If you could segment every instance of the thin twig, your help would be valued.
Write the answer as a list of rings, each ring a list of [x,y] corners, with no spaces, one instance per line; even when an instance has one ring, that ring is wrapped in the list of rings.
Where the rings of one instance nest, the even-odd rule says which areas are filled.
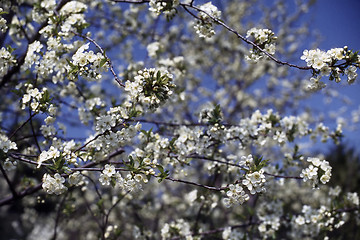
[[[175,179],[171,177],[166,177],[165,180],[169,180],[170,181],[183,183],[191,185],[193,185],[204,188],[209,190],[220,191],[227,189],[227,187],[221,187],[219,188],[205,185],[189,181],[179,179]]]
[[[32,119],[30,116],[30,124],[32,132],[35,142],[36,145],[39,151],[40,154],[42,152],[38,141],[37,139],[33,125]],[[29,113],[31,117],[31,110],[29,106]]]
[[[54,233],[52,239],[52,240],[56,240],[57,236],[57,229],[59,222],[62,208],[65,202],[66,198],[68,194],[68,193],[67,191],[64,195],[64,196],[62,200],[59,204],[56,216],[54,229]]]
[[[0,165],[0,169],[9,187],[11,192],[12,192],[13,197],[17,197],[18,195],[13,185],[8,177],[6,172],[1,163]]]
[[[38,113],[34,113],[32,114],[31,114],[29,118],[16,129],[15,130],[9,137],[10,140],[23,126],[24,128],[24,124],[25,125]]]
[[[36,161],[31,160],[23,157],[18,156],[16,153],[11,153],[10,156],[15,159],[20,161],[34,165],[38,165],[39,163]],[[46,166],[50,166],[53,164],[44,163],[40,164]]]

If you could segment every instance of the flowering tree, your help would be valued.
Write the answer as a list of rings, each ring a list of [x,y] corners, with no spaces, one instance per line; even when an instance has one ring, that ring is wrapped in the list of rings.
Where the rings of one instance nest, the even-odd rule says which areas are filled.
[[[288,1],[279,1],[273,5],[255,0],[248,1],[148,0],[71,1],[67,0],[25,1],[1,1],[0,36],[0,111],[1,115],[0,152],[1,188],[0,217],[9,220],[2,227],[12,230],[4,233],[5,238],[48,239],[148,239],[300,239],[327,238],[347,225],[358,223],[359,197],[352,189],[344,189],[329,182],[336,171],[328,160],[312,146],[326,142],[341,143],[342,122],[333,129],[314,115],[311,109],[302,108],[301,102],[320,90],[327,91],[326,81],[354,83],[360,62],[358,54],[346,47],[323,50],[317,49],[305,50],[306,38],[311,37],[300,23],[311,2],[298,1],[287,6]]]

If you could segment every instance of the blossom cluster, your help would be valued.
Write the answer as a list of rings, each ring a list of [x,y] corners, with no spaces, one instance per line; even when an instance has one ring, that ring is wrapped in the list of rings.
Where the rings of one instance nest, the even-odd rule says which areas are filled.
[[[281,218],[283,215],[283,209],[282,202],[277,200],[274,201],[262,202],[259,207],[259,212],[258,210],[257,215],[258,217],[261,222],[258,227],[259,232],[263,239],[271,238],[271,237],[275,236],[276,232],[280,228],[281,224]]]
[[[249,199],[249,195],[245,193],[244,188],[245,188],[253,195],[257,193],[266,192],[264,185],[266,181],[264,173],[264,169],[258,169],[264,166],[260,164],[261,162],[260,160],[257,164],[254,160],[253,156],[250,153],[249,155],[240,157],[239,165],[241,169],[246,171],[245,175],[240,183],[235,184],[230,184],[228,188],[230,188],[226,192],[227,198],[223,198],[223,202],[226,207],[229,207],[235,204],[242,204]]]
[[[30,44],[29,44],[26,56],[24,65],[22,65],[22,67],[24,70],[30,68],[34,64],[38,66],[41,55],[41,50],[43,47],[43,45],[37,40]]]
[[[227,227],[223,230],[222,235],[222,239],[225,240],[238,240],[246,238],[247,235],[242,232],[237,230],[238,229],[232,229],[231,227]]]
[[[97,80],[102,77],[101,72],[105,71],[108,67],[107,58],[105,57],[99,52],[96,54],[92,51],[85,52],[85,50],[89,49],[90,42],[81,46],[72,57],[72,62],[70,64],[70,68],[68,71],[69,77],[73,79],[79,75],[86,78],[90,80],[93,79]]]
[[[58,173],[56,173],[53,177],[50,175],[46,173],[43,175],[42,184],[42,188],[49,194],[51,194],[56,193],[54,194],[59,195],[67,191],[67,187],[64,185],[65,181],[65,178],[63,177]]]
[[[8,69],[16,64],[16,60],[15,60],[13,55],[11,55],[11,50],[4,48],[3,46],[0,50],[0,77],[3,77],[8,71]]]
[[[127,80],[125,83],[125,91],[127,91],[129,95],[130,100],[135,103],[139,103],[152,109],[157,107],[172,95],[172,89],[176,86],[172,83],[173,79],[173,75],[166,70],[151,68],[149,69],[145,68],[144,70],[139,70],[137,76],[135,76],[133,80]]]
[[[161,236],[163,240],[168,239],[173,236],[181,236],[186,237],[186,240],[192,240],[190,224],[183,219],[179,219],[175,221],[174,221],[169,224],[170,223],[165,223],[161,230]]]
[[[248,172],[245,176],[245,178],[242,182],[243,185],[247,187],[251,194],[260,193],[260,192],[264,192],[267,190],[264,188],[264,184],[266,181],[264,174],[264,170],[262,168],[261,170],[249,173]]]
[[[354,82],[357,76],[357,67],[360,62],[360,58],[357,54],[350,50],[346,46],[342,48],[334,48],[327,51],[326,52],[319,49],[308,50],[304,50],[300,60],[305,60],[308,66],[314,68],[313,75],[314,76],[310,79],[311,83],[307,86],[309,90],[318,90],[327,86],[320,80],[322,76],[328,76],[330,75],[329,79],[338,82],[342,81],[340,76],[345,74],[347,76],[347,80],[349,84]]]
[[[330,166],[328,161],[324,160],[320,160],[319,158],[310,157],[306,160],[311,163],[309,167],[305,169],[303,169],[301,175],[300,173],[300,177],[302,177],[304,182],[310,181],[308,182],[312,183],[312,187],[316,187],[320,180],[322,184],[325,184],[330,181],[332,167]]]
[[[215,6],[210,2],[209,2],[199,6],[200,11],[198,17],[199,19],[194,26],[194,28],[199,36],[199,37],[204,38],[211,38],[214,34],[215,36],[215,31],[213,27],[213,22],[212,18],[213,18],[217,19],[221,17],[221,10],[220,12],[216,6]]]
[[[267,29],[263,29],[251,28],[251,29],[247,31],[247,38],[252,37],[254,38],[254,43],[260,48],[266,52],[272,55],[275,54],[276,47],[274,42],[277,38],[271,30]],[[256,47],[253,47],[250,51],[250,55],[246,56],[246,60],[253,62],[257,62],[261,59],[265,57],[266,55]]]
[[[26,106],[29,106],[31,110],[35,112],[39,112],[41,109],[43,112],[47,112],[50,100],[50,99],[47,88],[43,88],[41,91],[37,88],[34,88],[32,84],[25,84],[26,88],[26,93],[23,95],[22,100],[22,109],[25,109]]]
[[[6,153],[10,150],[12,149],[15,150],[17,149],[17,147],[16,143],[11,141],[7,136],[0,133],[0,150],[1,150],[5,153]]]
[[[38,158],[38,167],[40,167],[42,163],[43,163],[49,160],[53,160],[55,162],[56,159],[60,157],[61,154],[59,150],[53,146],[52,146],[46,151],[42,151]]]
[[[226,191],[226,198],[223,198],[223,204],[228,208],[235,204],[242,204],[250,199],[249,195],[247,194],[246,193],[243,188],[240,184],[230,184],[228,187],[228,191]]]
[[[2,14],[4,13],[2,8],[0,8],[0,33],[3,33],[7,30],[8,26],[7,28],[7,23],[6,18],[5,20],[2,16],[1,18],[1,14]]]
[[[176,12],[175,8],[179,5],[179,0],[172,0],[168,1],[158,0],[150,0],[149,5],[150,6],[149,10],[157,15],[159,15],[162,13],[166,14],[166,16],[171,18]]]
[[[332,213],[329,208],[323,205],[318,209],[312,207],[308,205],[303,205],[302,210],[302,215],[294,216],[291,221],[292,233],[293,237],[313,237],[318,236],[319,232],[323,230],[333,231],[333,230],[342,226],[348,218],[348,214],[344,212],[345,213]]]
[[[137,174],[134,175],[128,174],[124,179],[121,175],[115,168],[113,165],[107,164],[106,164],[101,174],[100,175],[99,180],[102,185],[109,185],[111,184],[124,190],[127,192],[138,190],[142,188],[141,182],[147,183],[147,179],[142,176],[143,175]]]
[[[59,12],[59,16],[55,14],[51,18],[47,13],[43,16],[41,18],[49,17],[49,24],[40,30],[40,33],[46,37],[49,37],[55,34],[64,38],[69,39],[73,37],[73,32],[77,32],[77,30],[80,30],[86,27],[87,22],[85,21],[85,17],[84,13],[87,9],[87,5],[79,1],[69,1],[61,8]]]

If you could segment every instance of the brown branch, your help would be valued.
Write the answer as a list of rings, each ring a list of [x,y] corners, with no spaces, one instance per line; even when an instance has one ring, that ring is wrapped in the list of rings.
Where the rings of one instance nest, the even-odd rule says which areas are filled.
[[[10,204],[15,201],[18,200],[19,200],[28,195],[30,195],[36,192],[42,188],[42,183],[39,184],[33,187],[30,187],[17,194],[17,196],[13,196],[4,198],[0,200],[0,207],[5,205]]]

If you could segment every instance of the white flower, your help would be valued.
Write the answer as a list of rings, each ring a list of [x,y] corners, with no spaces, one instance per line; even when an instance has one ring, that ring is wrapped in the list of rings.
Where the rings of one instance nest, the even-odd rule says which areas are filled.
[[[115,174],[116,170],[115,172],[115,167],[109,164],[106,164],[104,170],[101,172],[104,174],[108,176],[109,177],[111,177]]]
[[[81,172],[74,172],[73,174],[69,175],[68,181],[70,185],[75,185],[75,186],[79,184],[83,179],[83,176],[79,173]]]
[[[111,177],[110,177],[106,174],[100,174],[100,176],[99,180],[102,185],[110,185],[110,183]]]
[[[157,53],[160,49],[160,43],[158,42],[154,42],[150,43],[147,47],[147,49],[149,56],[153,58],[156,57]]]
[[[355,192],[353,193],[347,193],[347,199],[353,204],[357,206],[359,206],[359,197],[357,193]]]
[[[95,128],[98,132],[102,133],[108,130],[109,130],[116,125],[116,118],[112,115],[103,115],[105,116],[100,116],[96,118],[97,122],[96,124],[96,128]]]

